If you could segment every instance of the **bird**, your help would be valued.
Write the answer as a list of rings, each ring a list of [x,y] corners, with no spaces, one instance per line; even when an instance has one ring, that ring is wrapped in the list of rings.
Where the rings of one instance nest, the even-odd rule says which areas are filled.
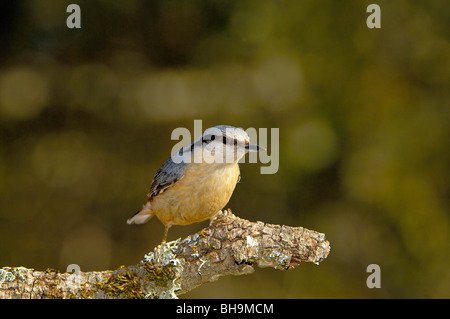
[[[127,224],[145,224],[155,215],[161,221],[165,228],[162,243],[166,242],[169,229],[174,225],[187,225],[204,221],[208,219],[212,220],[225,206],[229,201],[240,178],[240,172],[238,162],[247,152],[257,152],[266,149],[255,144],[250,143],[248,134],[241,128],[228,125],[219,125],[207,129],[195,140],[190,145],[183,148],[167,159],[157,171],[153,179],[147,201],[137,213],[127,220]]]

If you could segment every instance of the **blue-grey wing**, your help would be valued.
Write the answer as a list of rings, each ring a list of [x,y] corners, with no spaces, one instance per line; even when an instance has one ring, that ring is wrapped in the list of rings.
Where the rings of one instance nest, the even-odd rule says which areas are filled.
[[[150,191],[148,194],[149,199],[151,199],[155,196],[163,192],[173,185],[183,177],[185,169],[186,163],[183,162],[179,163],[174,163],[171,156],[158,170],[155,175],[152,183]]]

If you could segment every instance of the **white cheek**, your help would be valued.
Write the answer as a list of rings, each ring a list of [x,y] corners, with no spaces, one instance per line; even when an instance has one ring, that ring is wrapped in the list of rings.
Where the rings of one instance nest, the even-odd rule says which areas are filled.
[[[213,142],[211,142],[202,147],[202,156],[203,162],[210,164],[219,162],[221,157],[221,152],[220,148],[218,144]]]
[[[237,158],[236,157],[236,149],[234,146],[228,145],[225,148],[225,150],[224,159],[226,163],[232,163],[236,162]]]
[[[226,144],[226,145],[221,142],[214,141],[209,143],[202,148],[202,161],[209,164],[214,163],[236,163],[245,155],[246,151],[244,148],[234,145]]]
[[[237,159],[238,161],[248,152],[244,149],[246,148],[238,147],[237,152]]]

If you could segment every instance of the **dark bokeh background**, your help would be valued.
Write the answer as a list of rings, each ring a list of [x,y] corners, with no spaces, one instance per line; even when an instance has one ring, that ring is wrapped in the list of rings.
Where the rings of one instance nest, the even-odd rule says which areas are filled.
[[[163,226],[156,218],[142,226],[128,226],[125,222],[144,202],[154,173],[168,157],[174,144],[169,135],[177,126],[193,130],[194,119],[203,119],[203,128],[223,123],[246,128],[280,128],[280,170],[274,175],[259,174],[261,163],[241,165],[242,179],[227,207],[242,218],[280,224],[305,226],[325,233],[333,246],[330,256],[319,266],[305,263],[290,272],[263,268],[250,276],[222,278],[188,293],[184,298],[450,298],[449,226],[450,168],[449,136],[450,8],[448,1],[375,1],[381,8],[382,29],[368,29],[366,7],[374,1],[215,1],[147,1],[135,0],[105,1],[19,0],[0,3],[0,266],[25,266],[37,269],[56,268],[62,270],[74,262],[85,271],[115,268],[136,263],[162,239]],[[82,29],[66,28],[67,4],[78,3],[82,11]],[[373,262],[381,267],[382,289],[366,288],[366,267]],[[184,227],[173,227],[168,235],[174,240],[207,226],[207,222]]]

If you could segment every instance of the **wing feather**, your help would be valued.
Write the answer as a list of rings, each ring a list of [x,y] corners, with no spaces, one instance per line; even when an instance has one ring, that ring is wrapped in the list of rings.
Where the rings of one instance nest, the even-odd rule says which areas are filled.
[[[158,170],[155,175],[152,183],[150,191],[148,194],[149,200],[165,191],[173,185],[183,177],[186,164],[185,162],[177,163],[173,163],[171,156]]]

